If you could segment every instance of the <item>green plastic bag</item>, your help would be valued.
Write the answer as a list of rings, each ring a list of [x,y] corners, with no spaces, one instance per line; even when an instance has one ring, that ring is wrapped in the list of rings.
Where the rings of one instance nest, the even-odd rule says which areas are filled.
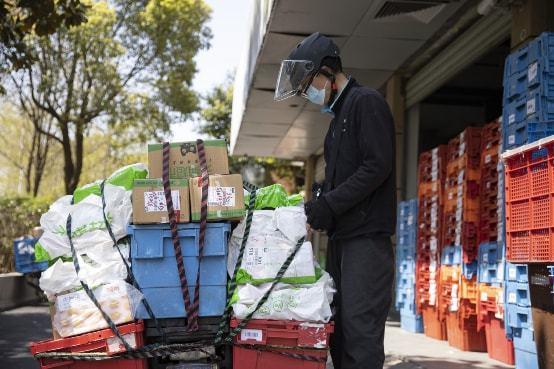
[[[303,199],[302,195],[296,194],[289,196],[281,184],[276,184],[261,188],[257,191],[256,196],[255,210],[274,209],[279,207],[294,206],[299,204]],[[250,196],[249,194],[245,196],[245,204],[248,205]]]
[[[119,169],[110,175],[106,180],[107,183],[125,188],[127,191],[133,189],[133,183],[135,179],[145,179],[148,174],[146,167],[144,164],[139,163],[126,166]],[[76,189],[73,195],[74,203],[76,204],[92,194],[101,195],[100,186],[103,180],[99,180]]]

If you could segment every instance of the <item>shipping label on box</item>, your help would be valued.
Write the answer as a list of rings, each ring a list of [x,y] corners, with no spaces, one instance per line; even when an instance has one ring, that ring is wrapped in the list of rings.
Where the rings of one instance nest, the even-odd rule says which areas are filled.
[[[171,179],[186,179],[201,176],[198,153],[196,142],[175,142],[170,144],[169,170]],[[205,140],[204,144],[209,175],[218,174],[224,175],[229,173],[227,145],[225,140]],[[162,178],[162,144],[148,144],[148,162],[149,178]]]
[[[241,219],[244,215],[245,211],[244,202],[244,194],[242,184],[242,175],[209,175],[208,200],[208,220],[226,220]],[[192,221],[200,221],[201,199],[201,177],[190,178],[190,187],[191,215]]]
[[[168,223],[169,219],[164,189],[163,184],[161,179],[138,179],[134,181],[134,186],[132,194],[133,214],[133,224],[151,224]],[[177,223],[188,223],[190,220],[190,210],[189,189],[188,180],[184,179],[178,179],[174,180],[170,180],[170,184],[172,196],[172,200]]]

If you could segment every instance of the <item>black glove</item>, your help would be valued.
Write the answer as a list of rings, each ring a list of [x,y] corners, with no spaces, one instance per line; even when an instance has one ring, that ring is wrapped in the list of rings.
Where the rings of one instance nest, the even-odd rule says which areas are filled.
[[[334,215],[332,210],[325,199],[322,197],[318,199],[309,201],[305,205],[305,211],[307,218],[307,222],[313,230],[329,230],[333,228],[334,222]]]

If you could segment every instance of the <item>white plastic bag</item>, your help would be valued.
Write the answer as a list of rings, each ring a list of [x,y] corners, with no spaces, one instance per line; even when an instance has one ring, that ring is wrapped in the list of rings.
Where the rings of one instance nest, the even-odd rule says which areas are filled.
[[[303,237],[307,236],[306,226],[307,220],[304,209],[303,207],[293,206],[288,207],[283,207],[275,209],[273,216],[273,223],[275,228],[277,229],[286,237],[291,241],[295,243],[299,241]]]
[[[50,300],[54,299],[56,294],[73,289],[81,287],[80,280],[82,280],[90,286],[94,286],[119,280],[124,280],[127,276],[126,268],[117,250],[112,247],[107,249],[104,245],[100,245],[88,249],[87,254],[82,256],[78,256],[80,268],[79,276],[77,276],[74,265],[72,261],[64,262],[59,258],[55,263],[42,273],[38,284]],[[129,250],[128,246],[119,245],[124,257],[128,258]]]
[[[316,283],[309,285],[300,285],[296,286],[279,283],[272,292],[264,305],[254,314],[253,319],[292,320],[314,322],[328,322],[332,315],[330,304],[331,304],[335,290],[333,280],[327,272],[324,272]],[[236,301],[233,305],[233,311],[237,318],[242,319],[246,317],[256,306],[258,302],[269,288],[272,284],[269,283],[258,286],[254,286],[249,284],[237,287],[237,292],[235,296]]]
[[[106,328],[109,326],[102,316],[100,311],[94,304],[83,289],[77,291],[71,292],[57,296],[54,305],[55,312],[52,321],[54,329],[63,337],[73,336]],[[121,324],[133,321],[135,316],[136,311],[143,297],[141,293],[132,286],[122,281],[115,281],[95,287],[92,291],[102,308],[114,322],[116,324]]]
[[[51,258],[62,256],[71,256],[69,242],[66,232],[67,217],[71,213],[72,221],[72,238],[76,251],[80,254],[86,253],[88,249],[92,247],[102,246],[110,248],[114,245],[106,227],[103,214],[102,201],[101,197],[91,194],[82,201],[75,205],[70,204],[71,196],[65,196],[56,201],[41,218],[41,225],[45,232],[38,242],[47,251]],[[105,186],[106,215],[117,241],[127,235],[127,226],[130,222],[132,211],[130,192],[120,187],[107,184]]]
[[[300,239],[306,236],[306,219],[302,208],[296,207],[285,207],[274,210],[264,210],[254,211],[249,237],[245,249],[242,263],[239,267],[239,271],[237,275],[237,283],[242,284],[248,283],[258,284],[274,280],[277,273]],[[311,243],[306,242],[300,249],[283,277],[283,283],[299,284],[315,282],[315,272],[313,266],[313,252]],[[237,262],[245,226],[245,219],[235,229],[229,242],[228,271],[232,277]]]

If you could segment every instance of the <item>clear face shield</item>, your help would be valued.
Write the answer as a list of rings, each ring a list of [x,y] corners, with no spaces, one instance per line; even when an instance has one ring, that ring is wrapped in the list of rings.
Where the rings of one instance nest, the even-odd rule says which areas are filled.
[[[307,88],[314,74],[314,66],[313,62],[306,60],[284,60],[282,62],[277,81],[274,100],[279,101],[286,99],[292,96],[299,95]]]

